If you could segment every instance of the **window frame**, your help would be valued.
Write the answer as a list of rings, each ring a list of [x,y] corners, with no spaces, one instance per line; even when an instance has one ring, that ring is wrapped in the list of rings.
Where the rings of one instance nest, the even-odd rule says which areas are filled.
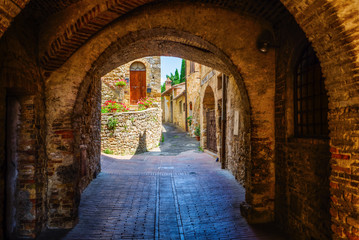
[[[294,109],[294,136],[298,138],[312,138],[325,139],[329,138],[328,121],[328,98],[324,83],[324,78],[321,70],[320,63],[311,45],[309,44],[302,50],[294,69],[293,99]]]

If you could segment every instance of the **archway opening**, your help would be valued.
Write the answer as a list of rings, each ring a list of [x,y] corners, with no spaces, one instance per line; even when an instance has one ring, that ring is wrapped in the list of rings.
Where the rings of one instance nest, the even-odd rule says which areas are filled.
[[[210,59],[204,56],[219,57],[224,61],[211,62],[216,67],[234,77],[240,89],[238,96],[243,97],[244,107],[239,110],[238,125],[244,129],[250,129],[235,137],[242,143],[243,149],[230,148],[230,151],[236,151],[249,160],[246,167],[246,189],[248,193],[247,202],[252,203],[247,209],[257,216],[268,215],[259,218],[263,221],[273,220],[276,211],[276,221],[290,225],[290,229],[299,234],[301,229],[306,229],[306,238],[322,238],[314,228],[315,224],[306,221],[314,210],[317,214],[317,208],[307,208],[310,195],[304,188],[301,194],[296,195],[297,189],[303,186],[316,186],[310,191],[316,193],[320,186],[305,176],[317,176],[315,169],[325,168],[327,161],[323,161],[318,168],[309,168],[299,160],[313,158],[301,153],[306,146],[321,143],[316,139],[293,139],[289,132],[291,118],[296,118],[290,112],[295,103],[287,104],[287,92],[289,84],[285,81],[292,76],[291,58],[295,55],[294,49],[298,47],[297,40],[306,38],[304,34],[294,22],[275,19],[260,26],[260,30],[248,22],[240,26],[232,11],[220,14],[214,14],[224,10],[216,8],[208,17],[202,15],[190,22],[196,25],[184,23],[164,7],[154,3],[116,21],[111,24],[111,33],[120,33],[115,37],[107,36],[100,41],[96,40],[110,31],[104,29],[96,35],[94,34],[100,27],[93,28],[90,33],[81,28],[83,22],[87,17],[80,18],[76,26],[72,25],[67,28],[79,31],[68,37],[69,30],[62,38],[61,33],[53,36],[53,44],[48,44],[50,50],[42,49],[40,56],[44,55],[41,60],[46,70],[55,70],[65,62],[62,68],[44,81],[46,85],[47,119],[46,129],[49,134],[46,147],[49,154],[49,185],[46,189],[49,199],[46,205],[51,206],[48,217],[50,226],[58,226],[62,219],[69,219],[76,214],[77,184],[67,180],[68,172],[76,171],[89,156],[91,143],[86,137],[89,132],[87,127],[89,123],[86,118],[92,111],[78,110],[94,103],[84,99],[92,86],[97,85],[91,80],[96,79],[113,63],[103,63],[112,57],[110,53],[96,58],[109,46],[131,60],[150,54],[163,54],[185,56],[184,49],[193,51],[187,58],[204,63]],[[329,119],[336,124],[343,126],[345,134],[337,134],[337,128],[332,126],[333,154],[335,169],[336,176],[344,176],[345,181],[333,177],[334,185],[344,187],[351,182],[350,176],[345,175],[346,169],[342,159],[352,158],[351,152],[356,151],[354,145],[347,146],[343,138],[352,130],[351,126],[344,124],[349,110],[354,103],[347,99],[355,94],[355,89],[340,95],[338,89],[344,91],[341,83],[347,86],[353,83],[352,71],[355,64],[348,60],[346,50],[352,48],[350,44],[337,49],[333,43],[340,38],[335,35],[335,31],[341,31],[341,23],[335,28],[322,21],[314,22],[317,28],[310,28],[306,24],[324,13],[333,11],[330,3],[325,12],[315,8],[304,18],[295,4],[285,3],[294,14],[305,29],[307,36],[313,41],[328,81],[327,87],[331,95],[330,114],[335,117]],[[245,51],[253,49],[260,31],[271,26],[278,42],[279,48],[275,49],[277,58],[273,67],[267,57],[274,53],[272,48],[258,60],[257,52]],[[213,33],[202,20],[207,19],[220,24],[223,19],[214,19],[217,15],[226,16],[223,20],[224,24]],[[133,53],[125,48],[138,40],[150,44],[139,50],[132,45]],[[242,29],[256,29],[255,34],[242,34],[249,42],[242,42],[237,33]],[[270,12],[254,7],[248,7],[245,3],[243,9],[255,9],[250,14],[263,16]],[[90,26],[96,25],[96,21],[111,19],[106,13],[89,21]],[[320,28],[322,23],[330,28],[329,44],[323,44],[322,39],[329,39],[325,28]],[[192,38],[193,36],[201,38],[220,48],[219,52],[212,46]],[[169,35],[161,33],[162,28],[169,29],[179,29],[185,33],[173,31]],[[336,64],[326,60],[334,56],[341,60]],[[88,37],[82,37],[84,30],[92,38],[79,48]],[[339,205],[333,201],[333,207],[337,212],[343,213]],[[335,225],[348,227],[348,223],[338,220]],[[281,15],[282,8],[276,8],[278,14],[268,14],[267,17]],[[78,49],[79,53],[65,52],[64,49]],[[153,10],[147,17],[141,18],[141,13]],[[158,21],[158,15],[169,17],[164,21]],[[242,166],[233,166],[233,172],[239,172]],[[94,7],[95,14],[106,7]],[[114,47],[109,44],[118,40],[122,42]],[[80,99],[76,104],[74,112],[72,103],[76,98]],[[82,64],[77,64],[79,55],[84,58]],[[118,27],[120,21],[123,26],[129,26],[126,30]],[[236,122],[235,114],[228,123]],[[263,100],[269,104],[264,107],[260,104]],[[75,135],[74,146],[69,139]],[[116,7],[109,4],[110,13]],[[121,62],[123,58],[117,56],[115,61]],[[58,190],[65,186],[66,190],[60,191],[58,198]],[[228,56],[229,62],[223,59],[223,55]],[[75,199],[67,199],[75,193]],[[60,215],[57,209],[65,209]],[[243,75],[243,80],[238,74],[239,70]],[[198,16],[189,13],[186,17]],[[266,76],[261,70],[271,73]],[[201,15],[209,9],[199,11]],[[181,44],[181,48],[170,49]],[[226,106],[232,108],[233,101]],[[73,223],[66,223],[61,226],[68,226]],[[337,77],[338,72],[342,72],[341,77]],[[275,202],[277,210],[272,210]],[[83,120],[77,121],[80,114]],[[230,21],[224,22],[229,15]],[[324,236],[331,235],[329,230]],[[293,171],[287,171],[294,165]],[[136,22],[132,17],[139,17]],[[212,29],[214,24],[208,24]],[[317,35],[317,29],[322,33]],[[2,76],[8,76],[6,71]],[[329,144],[325,141],[326,149]],[[314,164],[319,162],[307,161]],[[177,3],[180,8],[182,3]],[[87,79],[83,81],[85,74]],[[279,1],[276,6],[281,5]]]
[[[203,144],[206,148],[207,149],[215,153],[217,153],[217,131],[216,116],[216,112],[215,105],[216,107],[216,102],[213,90],[210,86],[207,86],[204,95],[202,102],[203,106],[203,135],[204,139],[203,140]]]

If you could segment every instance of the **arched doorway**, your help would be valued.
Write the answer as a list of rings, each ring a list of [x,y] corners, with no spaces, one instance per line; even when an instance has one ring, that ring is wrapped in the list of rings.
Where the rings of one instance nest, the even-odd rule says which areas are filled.
[[[217,151],[217,146],[216,127],[216,123],[215,104],[215,100],[214,93],[211,87],[207,86],[204,96],[203,101],[203,114],[204,118],[203,123],[203,128],[205,129],[204,134],[204,146],[209,150],[216,153]]]
[[[130,104],[133,105],[137,104],[138,100],[146,97],[146,68],[144,64],[140,62],[134,62],[130,67]]]
[[[251,109],[251,113],[248,109],[248,113],[255,122],[252,124],[254,131],[245,136],[253,136],[254,140],[250,152],[246,152],[242,155],[248,156],[249,163],[255,163],[255,166],[248,168],[249,172],[247,175],[250,181],[248,181],[247,188],[249,193],[253,193],[254,198],[252,196],[248,197],[248,201],[260,199],[264,200],[265,204],[272,205],[274,197],[273,188],[263,187],[263,183],[272,183],[272,187],[274,182],[280,182],[278,179],[273,177],[273,162],[270,153],[274,151],[272,146],[274,146],[273,138],[264,135],[263,133],[267,133],[270,128],[264,124],[275,122],[277,131],[276,134],[277,139],[285,139],[282,141],[286,141],[286,137],[285,127],[282,127],[282,118],[276,117],[275,119],[272,114],[268,113],[267,115],[269,120],[263,118],[263,109],[257,108],[264,105],[258,104],[259,100],[267,99],[264,93],[268,92],[271,97],[273,92],[268,91],[269,78],[263,75],[259,76],[249,74],[249,72],[246,68],[248,65],[256,73],[263,68],[267,72],[273,68],[268,66],[268,61],[266,61],[265,57],[272,53],[267,54],[260,57],[261,61],[254,63],[244,64],[240,61],[255,59],[256,53],[249,52],[251,58],[245,58],[245,53],[241,51],[247,49],[245,48],[254,46],[254,44],[239,44],[239,41],[233,41],[233,39],[240,39],[232,36],[242,28],[238,25],[241,21],[233,21],[234,18],[231,18],[231,22],[236,22],[235,29],[228,28],[233,25],[226,23],[223,19],[217,23],[223,23],[224,27],[218,27],[216,31],[223,29],[224,32],[219,34],[218,32],[211,34],[211,31],[204,27],[214,28],[212,24],[203,24],[198,27],[196,25],[188,24],[188,21],[183,21],[185,25],[179,25],[182,23],[176,17],[180,18],[183,17],[176,13],[176,16],[170,15],[171,11],[168,11],[163,14],[156,5],[155,11],[153,14],[149,14],[148,9],[142,8],[140,9],[145,11],[145,16],[156,16],[155,14],[168,17],[169,21],[158,21],[158,18],[152,17],[156,21],[150,22],[152,18],[143,17],[138,20],[129,22],[134,23],[138,23],[138,29],[146,28],[144,27],[147,26],[157,31],[161,27],[168,29],[172,26],[170,20],[174,21],[173,26],[184,31],[191,32],[195,32],[196,35],[212,43],[217,46],[222,46],[222,50],[226,55],[231,57],[231,59],[237,67],[236,69],[241,69],[242,72],[248,87],[248,95],[251,96]],[[343,31],[342,24],[340,21],[335,21],[338,26],[334,28],[332,21],[315,21],[315,19],[332,19],[325,16],[333,16],[334,7],[339,8],[340,3],[333,5],[333,9],[330,3],[325,10],[319,7],[313,7],[318,3],[314,1],[311,3],[303,4],[298,8],[297,4],[293,3],[290,1],[282,1],[293,14],[298,21],[300,25],[305,27],[304,29],[306,33],[314,43],[313,45],[318,51],[318,56],[323,62],[323,71],[327,77],[329,92],[333,96],[330,98],[331,102],[331,110],[329,114],[330,119],[332,127],[331,138],[335,139],[331,143],[334,159],[338,158],[340,161],[334,161],[331,164],[335,166],[335,170],[332,174],[343,175],[348,179],[337,179],[338,183],[334,182],[333,186],[345,187],[345,184],[349,185],[352,180],[350,175],[346,176],[344,173],[336,171],[349,171],[343,167],[347,167],[349,161],[341,161],[344,159],[351,159],[352,157],[351,152],[355,152],[355,145],[346,146],[346,137],[350,136],[353,126],[349,124],[345,124],[347,118],[349,118],[348,113],[354,105],[355,101],[348,101],[350,95],[355,96],[354,87],[352,89],[355,72],[350,70],[355,68],[354,60],[347,61],[346,59],[355,59],[349,50],[344,51],[342,47],[334,47],[337,40],[348,39],[352,36],[348,34],[344,38],[338,37],[346,34],[346,31],[350,31],[350,29]],[[66,101],[57,101],[63,98],[66,100],[75,99],[77,93],[68,88],[58,88],[60,82],[65,86],[72,86],[76,90],[78,85],[73,85],[77,79],[81,79],[81,76],[73,77],[74,74],[78,74],[79,70],[85,70],[90,68],[90,63],[93,61],[87,61],[85,57],[92,57],[99,53],[100,49],[85,46],[80,48],[80,44],[76,41],[83,33],[86,29],[86,24],[90,26],[94,24],[94,21],[100,21],[106,13],[95,18],[83,25],[82,26],[81,21],[87,21],[88,17],[78,18],[79,22],[74,25],[69,24],[69,28],[78,31],[77,34],[68,35],[69,31],[64,31],[64,38],[51,37],[56,44],[47,44],[53,48],[55,48],[48,52],[52,54],[44,54],[46,58],[43,62],[48,59],[60,64],[67,60],[63,50],[70,46],[74,49],[79,49],[79,51],[87,51],[87,49],[94,49],[93,54],[83,54],[77,59],[81,59],[81,63],[80,68],[73,68],[74,70],[70,69],[70,74],[65,71],[69,64],[65,65],[61,70],[63,74],[69,76],[68,80],[57,73],[51,76],[57,76],[54,82],[55,83],[54,87],[48,87],[48,92],[46,92],[50,103],[47,106],[48,125],[46,126],[49,128],[47,132],[54,133],[55,136],[46,136],[50,143],[46,145],[46,152],[54,153],[45,161],[54,166],[54,167],[49,170],[49,176],[53,176],[53,180],[49,177],[51,185],[47,188],[49,197],[54,191],[54,195],[59,193],[59,201],[60,205],[59,209],[62,209],[62,199],[66,199],[61,194],[68,196],[71,196],[71,186],[67,186],[70,194],[67,194],[66,191],[56,191],[58,175],[55,171],[62,164],[68,166],[72,161],[69,151],[63,146],[68,146],[66,141],[70,141],[73,129],[78,129],[75,123],[73,128],[69,119],[71,109],[66,111],[63,110],[63,106],[73,106]],[[283,151],[281,142],[276,141],[276,157],[283,155],[284,162],[279,161],[275,164],[280,169],[285,169],[286,164],[284,156],[289,155]],[[276,96],[275,100],[279,103],[284,102],[283,99],[284,93],[280,92],[286,89],[285,85],[281,85],[276,82]],[[187,17],[195,16],[199,19],[191,20],[191,24],[200,23],[201,18],[207,20],[210,18],[203,17],[199,14],[187,14]],[[286,48],[282,46],[275,51],[281,51],[283,48],[283,54],[287,57],[283,58],[276,58],[284,62],[288,62],[287,56],[291,56],[286,51],[289,47]],[[91,41],[87,41],[87,43],[93,43],[99,47],[104,46],[94,41],[94,39],[107,31],[101,31],[98,35],[94,35]],[[344,212],[338,202],[333,205],[335,210],[342,214]],[[112,28],[116,25],[111,23],[111,30],[108,30],[110,36],[113,35],[113,38],[119,38],[119,36],[115,35]],[[272,209],[270,208],[264,208],[263,202],[253,201],[257,203],[258,209]],[[343,92],[346,90],[345,86],[350,87],[353,92],[347,92],[339,96],[340,90]],[[272,103],[269,108],[265,105],[267,111],[268,110],[281,109],[276,105],[275,109]],[[291,208],[296,209],[296,199],[294,195]],[[250,40],[251,35],[256,36],[251,31],[248,35],[240,34]],[[120,20],[129,20],[125,17],[122,17],[117,23],[122,23],[117,25],[126,26]],[[163,37],[160,38],[161,42],[157,39],[161,48],[164,48]],[[344,18],[345,14],[338,14],[333,18]],[[292,35],[286,35],[282,34],[286,43],[288,39]],[[327,59],[334,59],[330,56],[335,56],[336,59],[341,59],[341,61],[330,61]],[[276,29],[281,26],[279,21],[274,22]],[[51,143],[60,141],[61,138],[61,147]],[[144,52],[148,49],[152,50],[153,48],[148,47],[140,48]],[[221,42],[220,36],[225,36],[227,41]],[[135,26],[126,28],[133,31],[137,28]],[[76,52],[74,55],[70,52],[66,52],[67,56],[75,56]],[[75,95],[70,97],[68,96],[62,96],[63,93]],[[300,217],[293,217],[293,219],[307,219],[302,216]],[[287,75],[285,74],[278,74],[278,79]],[[268,14],[269,16],[273,17],[281,14]],[[345,48],[351,49],[351,44],[347,44]],[[61,23],[61,21],[43,21],[53,23],[57,22]],[[200,49],[200,43],[196,45],[196,50]],[[212,17],[217,15],[215,14],[211,14],[211,20],[216,21]],[[50,69],[53,65],[47,63],[48,69]],[[48,86],[51,82],[51,79],[45,82]],[[335,127],[336,123],[344,128],[339,128]],[[339,222],[349,229],[346,222],[343,223]],[[229,14],[216,14],[222,16],[229,16]],[[52,27],[47,30],[54,30],[59,28]],[[62,118],[58,117],[55,113],[60,113]],[[214,10],[217,12],[223,10],[218,8]],[[336,31],[341,31],[340,35],[335,34]],[[231,33],[231,39],[227,37],[229,32]],[[64,202],[64,206],[69,206],[68,202]],[[304,9],[307,9],[307,14],[303,14]],[[268,189],[269,194],[262,194]],[[52,204],[50,197],[49,203],[53,205],[58,206],[57,204]],[[237,46],[231,46],[231,42],[235,43]],[[98,31],[99,28],[95,27],[93,31]],[[338,221],[333,224],[339,227]],[[53,216],[50,214],[48,218],[51,220]],[[54,223],[58,223],[59,219],[55,219]],[[248,41],[248,43],[255,43],[255,38],[254,41]],[[190,8],[191,10],[195,9],[191,4]],[[16,66],[25,66],[22,64],[16,64]],[[58,186],[64,186],[61,181]],[[139,21],[144,18],[145,23]],[[300,186],[307,186],[307,185],[300,183]],[[290,21],[281,21],[286,24]],[[253,66],[258,66],[258,69],[254,69]],[[275,69],[284,69],[282,66]],[[258,126],[264,126],[260,129],[257,129]],[[89,85],[88,83],[84,83],[85,87]],[[338,77],[338,72],[341,72],[340,77]],[[78,113],[73,111],[80,116],[82,112]],[[66,215],[62,218],[69,219]],[[96,6],[94,9],[102,9]],[[109,11],[113,11],[113,8],[109,8]],[[72,21],[75,18],[67,18]],[[248,21],[245,22],[248,29]],[[106,39],[110,42],[110,38],[106,37]],[[52,104],[52,102],[58,102],[58,104]],[[282,203],[277,206],[283,207]],[[268,11],[257,11],[266,13]],[[67,38],[76,39],[72,41]],[[20,79],[27,79],[25,76]],[[257,9],[248,7],[247,9]],[[56,15],[62,17],[60,13]],[[165,39],[169,39],[168,34]],[[87,38],[83,38],[84,43]],[[135,49],[132,45],[130,49]],[[264,169],[269,169],[269,171],[264,171]],[[293,225],[298,225],[296,221]],[[46,36],[50,36],[50,33],[45,35]],[[118,49],[123,49],[123,47],[119,47]],[[4,74],[4,76],[9,76],[8,74]],[[122,33],[119,29],[117,32]],[[173,5],[169,7],[173,9]],[[329,32],[331,36],[327,36]],[[297,37],[293,40],[297,41]],[[180,54],[179,50],[176,54]],[[86,61],[82,61],[84,57]],[[56,107],[56,111],[52,110]],[[288,176],[292,176],[289,172]],[[284,183],[282,187],[286,187]],[[251,187],[252,182],[254,187]],[[59,216],[56,213],[56,218]],[[202,61],[206,60],[204,57]],[[140,14],[136,15],[141,17]],[[62,44],[66,45],[61,47]],[[189,29],[187,30],[187,24]],[[40,44],[45,46],[46,44]],[[69,63],[75,63],[73,61]],[[62,119],[66,117],[68,119]],[[298,146],[292,146],[296,148]],[[244,4],[243,6],[248,6]],[[342,9],[347,9],[347,7]],[[134,16],[135,14],[130,15]],[[339,220],[343,221],[347,220]]]

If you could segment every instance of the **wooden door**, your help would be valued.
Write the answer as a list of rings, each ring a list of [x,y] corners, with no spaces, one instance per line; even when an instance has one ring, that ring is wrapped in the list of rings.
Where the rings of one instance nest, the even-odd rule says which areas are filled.
[[[132,105],[136,105],[139,99],[147,97],[146,96],[146,71],[130,71],[130,104]]]
[[[211,110],[206,113],[207,120],[207,149],[208,149],[214,152],[217,152],[216,137],[216,127],[215,114],[215,110]]]

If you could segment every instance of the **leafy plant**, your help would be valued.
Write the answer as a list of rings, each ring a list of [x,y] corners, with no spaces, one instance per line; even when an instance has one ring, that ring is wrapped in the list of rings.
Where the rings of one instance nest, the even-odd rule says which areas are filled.
[[[182,59],[181,67],[181,71],[180,75],[178,69],[176,69],[174,74],[172,73],[169,74],[171,75],[166,75],[166,78],[168,78],[172,81],[172,85],[175,85],[180,83],[185,82],[186,78],[185,77],[185,67],[186,63],[184,59]],[[165,86],[164,84],[162,88],[161,86],[161,91],[163,90],[164,92],[165,88]]]
[[[114,130],[116,127],[118,123],[118,119],[114,118],[115,117],[110,117],[108,120],[107,124],[107,128],[110,130]]]
[[[204,149],[200,146],[198,146],[198,151],[203,152],[204,152]]]
[[[192,124],[192,118],[194,117],[190,116],[188,117],[186,118],[188,119],[186,119],[190,127]]]
[[[120,79],[116,81],[115,84],[117,86],[126,86],[127,84],[125,79]]]
[[[127,132],[127,130],[128,126],[126,125],[124,125],[123,128],[124,128],[123,132]]]
[[[200,125],[199,125],[195,127],[194,135],[200,137],[201,134]]]
[[[135,119],[136,118],[132,117],[130,119],[131,123],[133,123]]]
[[[111,100],[107,100],[101,107],[101,112],[103,113],[120,112],[125,112],[129,111],[129,107],[128,109],[123,103],[118,103],[115,101]]]
[[[107,149],[103,151],[105,154],[113,154],[113,151],[109,149]]]

